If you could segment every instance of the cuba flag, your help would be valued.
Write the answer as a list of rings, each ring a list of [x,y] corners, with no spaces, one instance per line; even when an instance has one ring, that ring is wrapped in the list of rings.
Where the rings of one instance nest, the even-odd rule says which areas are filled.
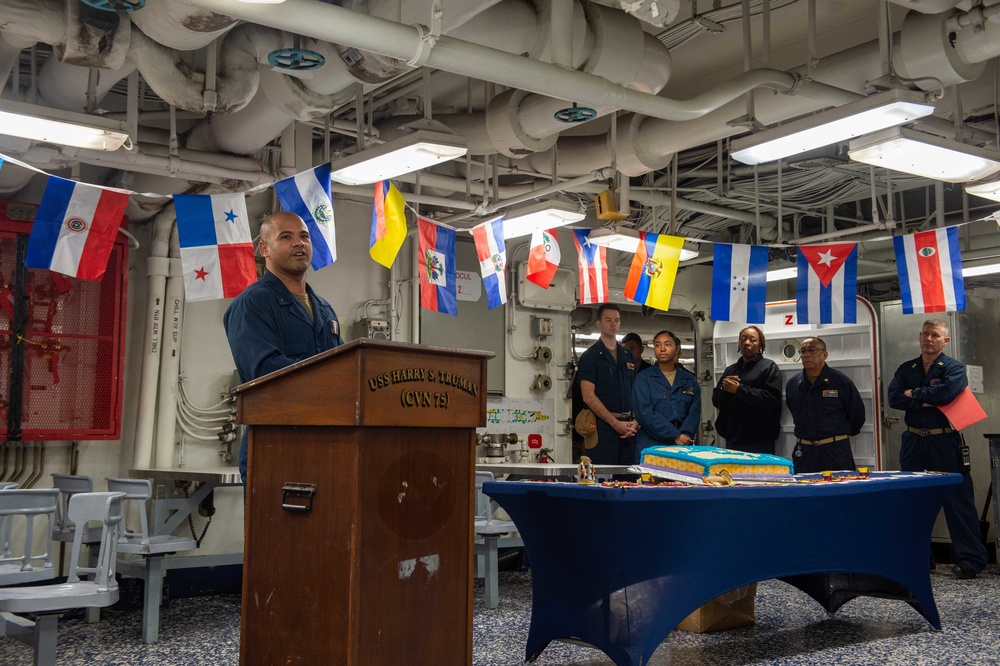
[[[455,261],[456,245],[456,231],[418,216],[419,242],[419,252],[420,304],[425,309],[457,316],[457,294]]]
[[[913,314],[966,310],[966,300],[957,226],[904,235],[893,238],[900,288],[903,314]]]
[[[317,271],[335,262],[337,258],[335,228],[330,176],[332,166],[328,163],[273,184],[282,209],[299,215],[306,224],[310,234],[313,249],[312,268]]]
[[[105,272],[117,232],[129,199],[129,193],[83,184],[50,175],[30,233],[25,261],[25,266],[46,269],[81,279],[99,280]]]
[[[798,324],[857,323],[857,272],[858,260],[856,243],[828,244],[799,246],[797,260],[797,292],[796,315]]]
[[[766,284],[766,276],[769,253],[767,247],[738,244],[717,243],[714,247],[711,316],[712,321],[728,321],[761,324],[765,322]]]

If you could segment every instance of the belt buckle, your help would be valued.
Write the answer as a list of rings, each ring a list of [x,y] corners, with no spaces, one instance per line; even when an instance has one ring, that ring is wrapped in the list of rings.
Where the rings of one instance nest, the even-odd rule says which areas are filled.
[[[920,428],[922,429],[919,429],[917,434],[922,437],[926,437],[930,435],[930,434],[929,430],[925,428]]]

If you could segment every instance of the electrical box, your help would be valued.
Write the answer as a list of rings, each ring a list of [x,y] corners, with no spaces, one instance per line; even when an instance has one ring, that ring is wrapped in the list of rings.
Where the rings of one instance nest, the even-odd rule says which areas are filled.
[[[358,321],[354,327],[354,338],[367,338],[387,341],[391,339],[391,334],[389,324],[387,320],[365,318]]]
[[[553,319],[541,317],[533,316],[531,317],[532,335],[537,338],[544,338],[553,335]]]
[[[626,216],[619,211],[616,194],[614,189],[608,189],[595,196],[595,209],[597,218],[604,221],[622,221]]]

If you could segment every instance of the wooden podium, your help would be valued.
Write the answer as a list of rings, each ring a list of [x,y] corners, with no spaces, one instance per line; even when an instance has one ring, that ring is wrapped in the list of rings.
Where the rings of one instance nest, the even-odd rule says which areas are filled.
[[[485,425],[486,362],[492,353],[362,339],[238,386],[238,420],[250,427],[245,533],[240,663],[244,665],[309,664],[323,665],[471,664],[472,652],[472,583],[475,429]]]

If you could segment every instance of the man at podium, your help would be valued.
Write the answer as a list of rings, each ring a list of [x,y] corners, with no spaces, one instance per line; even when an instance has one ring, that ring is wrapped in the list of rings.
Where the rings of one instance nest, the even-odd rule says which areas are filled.
[[[331,305],[307,284],[305,274],[312,261],[312,246],[307,226],[297,214],[281,211],[270,216],[261,224],[258,251],[265,260],[265,273],[232,301],[224,316],[224,325],[241,382],[247,382],[343,344],[338,317]],[[240,448],[239,465],[242,478],[245,484],[247,467],[247,435],[244,431]]]

